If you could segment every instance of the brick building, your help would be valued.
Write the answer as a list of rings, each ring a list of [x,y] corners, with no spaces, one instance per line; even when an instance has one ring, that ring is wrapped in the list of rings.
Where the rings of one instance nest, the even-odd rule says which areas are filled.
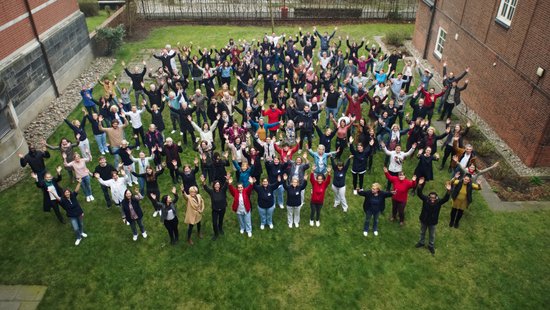
[[[80,11],[76,0],[1,0],[0,5],[0,161],[0,178],[8,175],[19,167],[17,152],[25,153],[27,148],[22,131],[50,101],[58,95],[81,71],[93,58],[92,50],[84,16]]]
[[[528,167],[550,167],[550,79],[549,75],[550,65],[550,0],[419,0],[413,44],[434,67],[441,72],[443,62],[447,62],[448,70],[460,74],[468,65],[471,71],[468,77],[470,83],[467,90],[462,93],[463,101],[492,127],[495,132],[508,144]]]

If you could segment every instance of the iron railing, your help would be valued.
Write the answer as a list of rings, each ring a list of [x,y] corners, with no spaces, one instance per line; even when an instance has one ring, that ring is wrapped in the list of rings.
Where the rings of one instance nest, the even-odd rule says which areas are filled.
[[[298,20],[335,19],[352,21],[359,20],[381,19],[402,20],[414,20],[416,15],[417,0],[278,0],[274,1],[264,0],[134,0],[137,5],[137,14],[146,19],[170,19],[174,20],[189,19],[210,21],[215,20],[231,21],[248,20],[268,20],[272,17],[277,20]]]

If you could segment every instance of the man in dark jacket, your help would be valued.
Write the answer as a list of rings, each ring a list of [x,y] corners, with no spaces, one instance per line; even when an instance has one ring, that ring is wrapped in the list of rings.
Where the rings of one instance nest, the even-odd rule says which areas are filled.
[[[134,68],[134,72],[130,72],[127,68],[125,62],[122,62],[122,66],[124,67],[125,72],[132,81],[132,86],[134,91],[135,99],[135,104],[139,103],[139,96],[141,95],[143,99],[147,99],[145,97],[144,89],[142,85],[144,76],[145,76],[147,70],[146,67],[146,63],[147,62],[143,61],[143,69],[140,73],[139,68],[140,67],[135,66]]]
[[[464,86],[460,87],[458,86],[457,81],[452,81],[451,86],[446,89],[445,93],[441,99],[443,104],[443,110],[440,115],[439,121],[441,121],[445,118],[451,118],[452,111],[455,107],[461,103],[460,95],[462,91],[466,89],[470,80],[465,80]]]
[[[445,185],[447,191],[445,195],[441,200],[435,192],[431,192],[425,197],[422,192],[424,184],[424,178],[420,178],[418,182],[419,185],[417,191],[418,197],[423,201],[422,210],[419,218],[421,225],[420,239],[416,245],[417,248],[424,247],[425,243],[425,235],[427,228],[429,231],[429,241],[428,248],[431,253],[435,255],[434,241],[435,243],[435,232],[438,221],[439,215],[442,205],[446,203],[450,197],[449,193],[451,188],[450,182]]]
[[[21,167],[25,167],[28,164],[31,168],[32,172],[36,174],[38,178],[38,181],[42,181],[46,172],[46,167],[44,161],[45,158],[50,158],[50,155],[45,146],[44,145],[42,151],[38,151],[34,145],[29,145],[28,150],[29,148],[29,152],[25,155],[19,153],[18,155],[20,158],[20,163]]]

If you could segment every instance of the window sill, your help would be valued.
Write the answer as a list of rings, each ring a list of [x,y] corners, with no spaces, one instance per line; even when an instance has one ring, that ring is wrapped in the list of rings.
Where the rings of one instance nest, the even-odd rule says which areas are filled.
[[[438,54],[438,53],[434,51],[432,54],[433,54],[433,55],[437,60],[441,61],[442,57],[442,54]]]
[[[432,9],[434,6],[434,1],[432,0],[423,0],[423,1],[426,5]]]
[[[497,24],[506,29],[509,29],[510,28],[510,24],[509,23],[502,20],[497,17],[496,19],[495,17],[495,20],[496,24]]]

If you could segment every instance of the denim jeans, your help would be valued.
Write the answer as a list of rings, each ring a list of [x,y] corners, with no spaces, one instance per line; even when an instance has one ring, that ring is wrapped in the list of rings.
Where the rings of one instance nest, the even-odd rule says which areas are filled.
[[[332,114],[334,118],[337,118],[338,111],[338,107],[336,108],[328,108],[328,106],[325,110],[326,116],[326,125],[324,126],[329,127],[330,125],[330,114]]]
[[[133,234],[135,237],[138,233],[137,232],[136,225],[136,221],[142,233],[146,232],[145,231],[145,228],[142,222],[142,218],[138,218],[137,220],[129,220],[130,226]]]
[[[273,207],[268,208],[264,208],[258,207],[258,209],[260,217],[260,221],[261,225],[272,225],[273,223],[273,214],[275,209],[275,205],[271,206]]]
[[[81,186],[83,190],[85,196],[87,197],[92,195],[92,192],[90,180],[90,176],[88,175],[81,178]]]
[[[343,116],[346,112],[347,108],[348,105],[348,101],[347,98],[341,98],[341,96],[338,100],[337,105],[337,113],[341,113]]]
[[[202,128],[201,116],[204,122],[208,122],[207,117],[206,111],[203,111],[199,109],[196,110],[197,125]]]
[[[100,153],[104,152],[108,152],[108,149],[106,145],[106,134],[105,133],[98,135],[94,135]]]
[[[140,177],[137,178],[138,181],[140,194],[143,196],[145,196],[145,179]]]
[[[117,154],[115,154],[114,157],[114,165],[115,169],[118,169],[118,165],[120,160],[120,156]],[[111,149],[113,153],[117,152],[120,148],[117,146],[111,146]]]
[[[80,239],[82,238],[81,235],[84,231],[83,230],[83,218],[81,217],[70,217],[69,219],[75,233],[75,235],[76,239]]]
[[[436,225],[427,225],[421,222],[420,238],[418,243],[423,244],[421,245],[425,244],[425,235],[427,228],[429,231],[429,245],[430,247],[434,247],[435,237]]]
[[[284,199],[283,195],[284,193],[284,189],[282,185],[280,185],[274,192],[274,198],[275,204],[280,205],[278,206],[282,208],[284,205]]]
[[[251,214],[250,212],[246,212],[244,213],[237,213],[237,215],[240,227],[240,230],[245,230],[243,231],[252,233]]]
[[[366,216],[364,226],[364,232],[368,232],[369,231],[369,227],[370,219],[374,216],[373,231],[377,231],[378,229],[378,225],[380,212],[378,211],[374,212],[370,210],[367,210],[366,212]]]

